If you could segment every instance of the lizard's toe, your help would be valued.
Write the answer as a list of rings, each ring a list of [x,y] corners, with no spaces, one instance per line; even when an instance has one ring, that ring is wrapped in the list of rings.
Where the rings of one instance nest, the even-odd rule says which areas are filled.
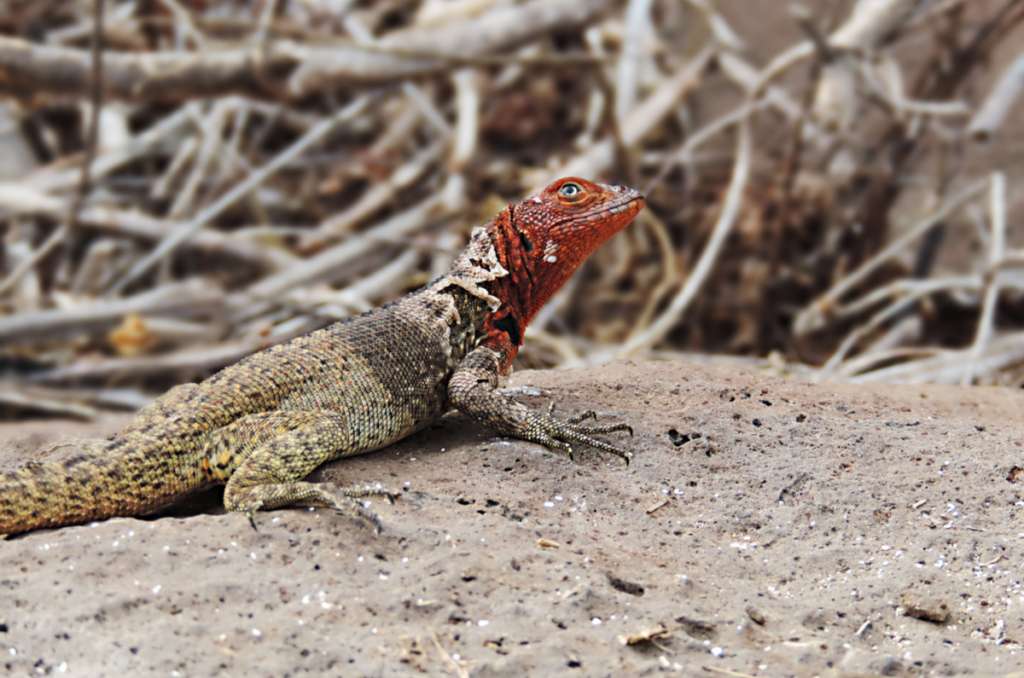
[[[594,419],[595,421],[598,417],[597,413],[593,410],[587,410],[579,414],[569,418],[566,422],[570,425],[575,426],[589,419]]]
[[[389,503],[394,504],[401,494],[379,484],[371,486],[358,486],[347,488],[337,490],[340,495],[352,498],[378,497],[384,497]]]
[[[550,449],[565,455],[572,463],[577,461],[572,445],[558,438],[550,436],[546,436],[544,440],[536,441]]]
[[[372,527],[376,535],[380,535],[383,531],[383,523],[377,514],[368,508],[368,504],[353,498],[347,511],[343,509],[339,512],[344,513],[361,520]]]
[[[633,435],[633,430],[630,425],[623,423],[612,424],[600,426],[572,426],[573,430],[582,434],[590,435],[591,434],[604,434],[616,432],[627,432],[631,438]]]
[[[362,500],[367,497],[381,496],[386,498],[391,504],[398,495],[378,485],[374,487],[355,487],[339,489],[331,493],[330,506],[335,512],[366,523],[370,525],[378,536],[383,530],[383,524],[378,515],[368,507],[370,503]]]
[[[541,421],[539,427],[543,433],[535,440],[550,448],[562,450],[574,461],[571,444],[583,445],[601,451],[613,454],[623,459],[628,466],[632,458],[631,453],[603,440],[593,437],[596,434],[602,434],[621,431],[628,431],[632,436],[632,429],[628,424],[618,423],[600,426],[580,426],[579,422],[588,419],[596,418],[596,414],[592,411],[588,411],[565,422],[548,417]]]

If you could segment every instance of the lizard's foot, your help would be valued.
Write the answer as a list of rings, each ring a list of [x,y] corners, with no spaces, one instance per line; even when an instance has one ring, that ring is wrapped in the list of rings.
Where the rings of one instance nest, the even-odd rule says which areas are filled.
[[[254,518],[256,511],[276,508],[289,505],[322,506],[369,523],[378,535],[383,529],[379,517],[361,500],[367,497],[383,496],[392,504],[399,495],[381,486],[354,486],[346,488],[339,488],[319,483],[293,482],[258,485],[250,487],[230,488],[234,491],[225,493],[225,506],[230,512],[244,512],[255,530],[256,526]]]
[[[633,435],[632,429],[628,424],[620,423],[598,426],[589,426],[581,425],[585,420],[597,418],[596,412],[589,410],[561,422],[553,416],[554,404],[553,402],[545,415],[533,414],[527,422],[525,439],[541,444],[551,449],[562,452],[575,462],[573,444],[581,445],[619,456],[628,465],[633,457],[632,453],[619,447],[593,436],[597,434],[625,431]]]
[[[378,484],[372,487],[366,486],[352,486],[348,488],[337,488],[332,492],[335,502],[330,506],[337,512],[367,522],[374,528],[374,532],[379,535],[383,530],[383,525],[378,515],[369,509],[367,502],[360,501],[364,498],[377,496],[386,498],[390,504],[394,504],[400,495]]]

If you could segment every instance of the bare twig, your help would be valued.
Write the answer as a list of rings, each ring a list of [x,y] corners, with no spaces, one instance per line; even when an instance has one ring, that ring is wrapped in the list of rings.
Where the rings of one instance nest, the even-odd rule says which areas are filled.
[[[337,42],[327,45],[309,45],[287,40],[259,43],[250,47],[209,49],[198,52],[169,51],[140,53],[108,52],[104,55],[106,98],[115,99],[169,101],[236,94],[275,99],[283,93],[295,99],[328,87],[343,85],[376,85],[448,71],[459,66],[485,62],[486,54],[534,40],[550,31],[586,25],[611,5],[610,0],[533,0],[525,4],[498,8],[479,17],[436,28],[396,32],[374,46]],[[83,95],[89,67],[88,55],[77,49],[34,44],[18,38],[0,37],[0,91],[63,98]]]
[[[705,71],[712,61],[713,53],[712,49],[705,49],[678,70],[653,93],[631,111],[621,125],[623,143],[630,146],[639,143],[688,93],[698,86]],[[553,176],[575,175],[580,176],[599,176],[615,159],[615,141],[609,138],[594,144],[588,149],[553,172],[548,172],[536,188],[545,183]]]
[[[339,125],[352,119],[361,113],[370,102],[373,97],[362,96],[334,115],[324,120],[314,127],[266,164],[201,211],[187,223],[163,239],[153,251],[137,263],[111,288],[111,292],[119,292],[169,254],[181,243],[188,239],[198,230],[268,178],[331,133]]]
[[[989,250],[989,259],[990,271],[987,275],[981,310],[974,341],[969,354],[969,359],[965,364],[961,384],[971,384],[977,373],[977,365],[984,355],[993,335],[996,307],[1000,291],[1000,273],[998,265],[1005,255],[1006,231],[1006,179],[1003,173],[997,172],[992,175],[990,183],[990,204],[991,236]]]
[[[738,124],[736,157],[731,178],[722,205],[721,212],[709,239],[697,263],[683,287],[660,316],[649,326],[627,339],[619,352],[620,355],[627,355],[641,348],[649,347],[661,340],[679,320],[707,279],[739,215],[750,172],[752,149],[750,119],[742,118]]]
[[[64,224],[54,230],[45,242],[32,256],[27,258],[4,280],[0,284],[0,297],[13,286],[25,273],[45,258],[68,239],[77,227],[80,212],[92,185],[91,171],[98,144],[100,119],[103,97],[103,32],[104,0],[93,0],[93,27],[90,52],[91,70],[89,76],[91,103],[88,127],[85,139],[85,153],[81,163],[78,187],[74,200],[70,204]]]
[[[836,304],[845,294],[863,281],[883,264],[893,257],[905,250],[907,246],[936,225],[940,223],[965,203],[973,199],[983,191],[989,183],[987,179],[974,182],[947,200],[937,210],[905,232],[901,237],[894,241],[835,284],[825,293],[805,308],[795,319],[794,329],[797,334],[805,334],[821,327],[831,315]]]
[[[128,313],[168,314],[175,313],[190,315],[217,310],[223,302],[223,293],[197,280],[172,284],[122,299],[105,300],[71,309],[58,309],[19,314],[0,318],[0,340],[10,341],[32,337],[51,337],[67,332],[77,333],[107,328]]]
[[[930,357],[880,368],[851,378],[854,383],[876,382],[881,383],[937,383],[956,384],[962,379],[964,361],[969,356],[968,350],[946,350],[934,349],[919,349],[908,353],[931,353]],[[982,357],[975,362],[974,374],[993,374],[1004,368],[1024,361],[1024,331],[1004,334],[992,340]],[[891,356],[882,363],[891,361]]]
[[[343,273],[346,264],[366,255],[382,240],[394,240],[406,237],[430,222],[446,215],[443,197],[438,193],[426,198],[415,206],[395,215],[356,238],[348,240],[309,259],[301,261],[277,274],[266,278],[241,293],[234,305],[240,308],[249,308],[253,300],[271,300],[294,287],[315,282],[329,282]]]
[[[1024,93],[1024,53],[1009,64],[968,125],[968,133],[977,140],[982,141],[988,140],[1003,124],[1009,112],[1020,99]]]

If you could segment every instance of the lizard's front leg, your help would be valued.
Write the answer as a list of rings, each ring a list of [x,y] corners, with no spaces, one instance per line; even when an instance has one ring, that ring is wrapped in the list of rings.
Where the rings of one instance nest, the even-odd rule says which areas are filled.
[[[581,422],[596,415],[591,411],[566,421],[555,419],[550,412],[536,412],[497,390],[501,359],[500,352],[486,346],[480,346],[468,354],[453,374],[448,386],[449,401],[457,409],[502,434],[540,444],[551,449],[563,451],[572,458],[574,444],[587,446],[622,457],[628,464],[633,454],[592,435],[621,431],[633,432],[628,425],[584,426]]]

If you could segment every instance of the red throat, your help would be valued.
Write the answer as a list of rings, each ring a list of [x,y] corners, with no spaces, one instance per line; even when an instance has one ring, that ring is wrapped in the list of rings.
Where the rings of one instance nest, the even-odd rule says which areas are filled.
[[[612,236],[631,222],[644,205],[644,198],[634,189],[595,183],[571,176],[554,182],[537,194],[519,203],[511,204],[492,221],[488,228],[499,261],[509,274],[493,282],[490,290],[502,303],[486,320],[487,337],[485,343],[504,355],[504,371],[510,366],[522,342],[527,324],[587,258]]]

